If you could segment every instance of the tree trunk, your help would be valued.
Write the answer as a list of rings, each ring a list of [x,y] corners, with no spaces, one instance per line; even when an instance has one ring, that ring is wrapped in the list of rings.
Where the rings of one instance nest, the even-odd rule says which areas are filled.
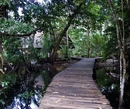
[[[122,76],[122,72],[123,68],[122,69],[123,64],[122,66],[122,59],[123,61],[122,56],[123,53],[121,52],[123,52],[121,48],[120,53],[120,91],[119,100],[119,104],[118,109],[121,109],[122,105],[123,97],[123,87],[122,80],[123,80]]]
[[[125,79],[126,70],[126,66],[125,51],[125,36],[124,21],[124,12],[123,8],[124,8],[123,4],[123,0],[121,0],[121,4],[122,16],[122,33],[119,27],[120,26],[117,18],[117,13],[116,13],[112,4],[112,1],[110,0],[108,0],[110,6],[113,13],[113,17],[115,18],[116,31],[117,35],[118,45],[120,49],[120,91],[119,100],[119,104],[118,109],[122,109],[123,98],[124,94]]]
[[[124,92],[125,81],[126,69],[126,61],[124,53],[124,49],[121,49],[120,54],[121,55],[120,58],[120,94],[119,101],[119,105],[118,109],[122,109],[122,107]],[[124,47],[123,46],[123,48],[124,48]]]
[[[120,69],[120,93],[119,104],[119,108],[117,109],[122,109],[123,98],[124,94],[125,79],[126,71],[126,66],[125,51],[125,35],[124,20],[124,11],[123,7],[124,9],[123,2],[124,4],[123,0],[121,0],[121,6],[122,10],[121,8],[122,12],[122,49],[121,47],[120,51],[121,59],[123,60],[120,60],[122,64],[122,69]]]
[[[74,11],[74,12],[69,18],[69,20],[63,31],[62,30],[57,41],[55,45],[51,56],[51,60],[54,61],[56,58],[57,50],[61,41],[63,37],[66,33],[66,32],[70,26],[72,21],[75,17],[80,11],[81,7],[82,7],[83,3],[80,3],[78,7],[77,5],[77,7]]]

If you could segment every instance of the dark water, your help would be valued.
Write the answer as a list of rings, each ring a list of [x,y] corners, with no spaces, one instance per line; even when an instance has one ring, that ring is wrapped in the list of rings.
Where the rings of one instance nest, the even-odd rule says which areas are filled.
[[[111,105],[113,108],[114,109],[118,109],[119,97],[119,80],[115,79],[114,79],[108,75],[106,74],[106,70],[104,69],[99,69],[101,70],[97,70],[96,75],[97,73],[97,77],[96,82],[101,91],[105,96],[106,94],[107,99],[109,100]],[[123,109],[130,109],[130,86],[129,84],[125,84],[125,89],[124,98],[123,105]]]
[[[49,65],[45,65],[45,66],[38,67],[35,69],[34,67],[34,71],[32,71],[24,76],[20,76],[19,78],[18,74],[12,73],[12,76],[10,76],[12,80],[18,78],[15,82],[14,84],[10,84],[4,91],[3,94],[1,90],[0,91],[0,97],[1,95],[0,102],[0,109],[38,109],[38,108],[40,101],[41,100],[48,85],[51,81],[51,80],[56,73],[58,73],[55,68]]]

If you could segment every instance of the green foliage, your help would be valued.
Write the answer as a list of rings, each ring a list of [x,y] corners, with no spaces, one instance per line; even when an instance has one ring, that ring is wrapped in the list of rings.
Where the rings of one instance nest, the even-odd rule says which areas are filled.
[[[50,34],[45,33],[43,39],[43,43],[40,55],[40,58],[43,59],[48,57],[48,53],[51,54],[52,49],[55,43],[53,39],[48,35]]]
[[[43,81],[44,81],[44,90],[46,90],[46,89],[50,83],[51,81],[51,79],[48,72],[44,71],[41,72],[41,73]]]
[[[61,47],[61,51],[60,49],[62,57],[61,58],[71,59],[70,58],[71,54],[72,56],[71,49],[69,49],[66,45],[62,45]]]
[[[73,49],[73,55],[80,56],[87,56],[88,48],[88,46],[90,46],[91,54],[90,52],[90,57],[103,56],[103,49],[105,45],[105,41],[104,37],[99,34],[98,32],[96,33],[90,34],[90,40],[89,38],[90,42],[90,45],[88,45],[88,37],[87,28],[86,30],[79,28],[81,29],[73,29],[69,31],[69,33],[72,39],[73,43],[75,47],[75,49]]]
[[[0,32],[5,33],[7,33],[11,35],[16,34],[21,34],[28,33],[34,30],[34,28],[29,24],[21,22],[15,21],[12,19],[7,19],[9,20],[6,19],[4,20],[0,18],[0,24],[1,22],[0,28]]]
[[[38,61],[39,57],[39,51],[36,47],[35,49],[34,46],[29,46],[27,49],[26,47],[27,51],[26,53],[26,49],[24,53],[25,53],[23,56],[25,61],[26,60],[28,62],[34,61]]]
[[[116,34],[116,33],[115,29],[116,31],[115,27],[111,26],[112,27],[108,27],[104,32],[105,32],[104,37],[106,39],[104,49],[104,56],[107,57],[112,56],[110,55],[115,55],[116,57],[120,56],[117,54],[119,54],[119,50],[117,49],[118,45]]]
[[[4,47],[3,55],[8,63],[22,63],[31,62],[31,60],[44,59],[47,57],[48,53],[52,53],[57,42],[63,31],[67,28],[69,28],[69,35],[73,42],[75,48],[71,49],[71,50],[66,47],[66,45],[61,46],[61,51],[65,58],[67,55],[67,50],[70,57],[70,51],[72,51],[71,55],[82,56],[87,56],[88,48],[90,47],[90,57],[102,56],[117,55],[119,51],[116,49],[117,45],[117,41],[115,27],[111,17],[110,10],[106,1],[98,0],[87,1],[81,0],[52,0],[43,5],[33,1],[29,0],[3,0],[5,1],[0,1],[0,5],[10,4],[8,11],[12,11],[14,14],[7,19],[0,19],[0,33],[5,33],[10,34],[10,37],[6,37],[6,35],[0,36]],[[33,47],[33,43],[34,37],[29,37],[29,39],[26,38],[29,46],[23,51],[21,43],[22,43],[21,39],[14,34],[19,34],[23,35],[24,34],[29,33],[35,30],[35,28],[39,28],[38,30],[43,33],[44,37],[43,38],[43,48],[39,51]],[[125,12],[124,16],[126,21],[125,23],[126,35],[127,37],[126,42],[130,40],[129,36],[130,36],[129,20],[130,16],[129,11],[126,4]],[[22,74],[18,75],[13,78],[13,75],[6,76],[7,80],[1,82],[12,82],[11,79],[12,77],[14,81],[18,78],[20,79],[25,70],[24,68],[19,70]],[[120,8],[120,2],[116,0],[117,1],[113,1],[116,12],[120,15],[117,17],[121,18],[121,14],[119,10]],[[43,71],[43,77],[45,80],[45,90],[50,80],[47,80],[48,75]],[[79,13],[76,9],[78,5],[83,2],[83,4]],[[99,34],[99,31],[103,32],[104,28],[105,30],[103,35]],[[129,48],[127,48],[127,57],[129,57]],[[89,39],[87,30],[91,31]],[[18,11],[20,7],[22,15],[20,15]],[[71,19],[76,11],[77,12],[72,20]],[[28,93],[24,93],[26,94],[22,96],[31,95]],[[70,20],[70,24],[67,27],[67,25]],[[106,26],[105,23],[107,22],[109,23]],[[35,32],[31,33],[35,35]],[[90,45],[88,43],[90,40]],[[2,72],[1,68],[0,72]]]
[[[9,86],[9,82],[5,81],[1,81],[3,82],[0,82],[0,86],[3,88],[7,88]]]
[[[0,101],[0,105],[4,105],[5,103],[4,99],[7,98],[6,94],[6,90],[8,90],[10,86],[10,82],[6,81],[7,80],[1,81],[0,79],[0,97],[1,95]],[[1,75],[1,74],[0,73],[0,75]]]
[[[5,5],[10,5],[10,1],[8,0],[1,0],[0,2],[0,6]]]
[[[40,55],[43,59],[49,50],[50,53],[50,49],[51,48],[52,50],[54,46],[53,46],[52,42],[54,42],[55,43],[66,26],[69,19],[73,12],[80,3],[84,3],[85,4],[81,7],[82,9],[81,13],[78,13],[75,17],[73,21],[74,22],[76,22],[73,24],[79,25],[83,25],[88,27],[84,27],[86,28],[91,28],[92,26],[87,26],[88,18],[89,19],[91,19],[92,24],[96,24],[96,18],[99,17],[99,13],[101,6],[97,4],[94,3],[96,2],[84,2],[84,0],[64,1],[57,0],[59,1],[52,0],[52,1],[50,4],[49,2],[45,5],[41,5],[36,2],[28,1],[25,0],[24,2],[22,1],[18,1],[16,2],[12,1],[10,9],[14,11],[15,23],[12,22],[11,25],[11,29],[8,25],[9,29],[3,29],[3,31],[8,32],[11,34],[18,33],[22,33],[22,34],[33,30],[34,29],[30,27],[40,26],[45,22],[41,29],[41,31],[44,31],[44,35],[47,34],[50,36],[50,40],[49,38],[51,44],[49,46],[51,47],[49,48],[45,45],[49,45],[45,43],[47,42],[48,43],[47,39],[45,39],[44,50],[42,50],[42,54],[44,55]],[[83,55],[86,55],[87,51],[82,49],[86,48],[87,47],[82,45],[84,44],[85,45],[87,39],[83,38],[80,39],[84,41],[83,43],[75,44],[78,47],[78,46],[82,46],[83,47],[79,47],[79,50],[75,51],[76,52],[80,55],[83,53]],[[24,17],[16,15],[18,14],[18,9],[19,7],[22,8],[22,11],[23,16]],[[86,36],[82,34],[85,32],[80,32],[82,33],[78,35],[81,36],[86,37]],[[17,27],[17,23],[15,20],[19,21]],[[23,29],[23,25],[27,25],[24,27]],[[79,21],[80,19],[80,23]],[[82,51],[82,53],[80,52]],[[4,25],[4,22],[3,23]],[[78,43],[78,40],[77,41]],[[83,52],[84,51],[84,54]]]
[[[96,79],[97,78],[96,82],[100,88],[101,89],[105,87],[110,87],[113,83],[112,77],[111,79],[106,73],[105,69],[100,69],[102,70],[98,70],[96,73],[97,75]]]
[[[14,38],[10,37],[11,38],[5,37],[4,36],[4,40],[3,44],[5,51],[4,50],[3,54],[5,58],[9,63],[22,62],[21,58],[22,56],[22,54],[19,50],[20,47],[21,49],[21,40],[19,38],[15,38],[14,36]]]
[[[94,3],[95,2],[90,2],[88,8],[86,9],[90,9],[87,11],[93,16],[100,16],[99,12],[100,10],[100,6],[99,5]]]
[[[103,52],[105,45],[105,41],[104,36],[99,35],[101,34],[96,33],[94,35],[93,33],[90,40],[91,48],[91,52],[92,50],[91,55],[92,57],[99,56],[104,56],[104,50]]]
[[[18,97],[25,99],[32,97],[34,94],[35,93],[31,91],[29,92],[27,91],[22,94],[19,94]]]
[[[75,47],[75,49],[73,49],[72,53],[74,54],[72,55],[81,56],[86,56],[87,52],[87,35],[83,33],[85,32],[81,31],[83,29],[77,29],[79,28],[75,29],[69,30],[69,33],[70,37],[72,40]]]

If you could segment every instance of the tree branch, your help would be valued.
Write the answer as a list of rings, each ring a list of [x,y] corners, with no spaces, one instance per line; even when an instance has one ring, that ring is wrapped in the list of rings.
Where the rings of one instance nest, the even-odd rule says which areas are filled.
[[[67,24],[63,30],[63,32],[62,30],[57,41],[55,45],[54,50],[52,54],[52,58],[54,58],[56,54],[56,52],[61,41],[66,32],[70,26],[72,21],[77,14],[79,13],[82,6],[84,2],[83,2],[79,4],[80,5],[76,7],[78,8],[76,8],[71,16],[69,16],[69,20]]]
[[[118,41],[118,45],[121,49],[122,42],[121,41],[122,37],[120,28],[118,27],[120,27],[119,24],[117,14],[115,10],[111,0],[108,0],[109,5],[113,15],[115,23],[116,28],[116,32]]]

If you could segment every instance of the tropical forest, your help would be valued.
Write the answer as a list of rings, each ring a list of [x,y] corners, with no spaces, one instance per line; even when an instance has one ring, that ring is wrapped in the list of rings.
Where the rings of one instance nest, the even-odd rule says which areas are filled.
[[[44,97],[44,95],[48,86],[52,81],[53,77],[69,66],[79,61],[84,58],[94,58],[95,62],[94,67],[96,76],[94,80],[102,93],[109,101],[112,109],[130,109],[130,50],[130,7],[130,0],[0,0],[0,109],[38,109],[41,101]],[[100,107],[96,109],[104,109]]]

